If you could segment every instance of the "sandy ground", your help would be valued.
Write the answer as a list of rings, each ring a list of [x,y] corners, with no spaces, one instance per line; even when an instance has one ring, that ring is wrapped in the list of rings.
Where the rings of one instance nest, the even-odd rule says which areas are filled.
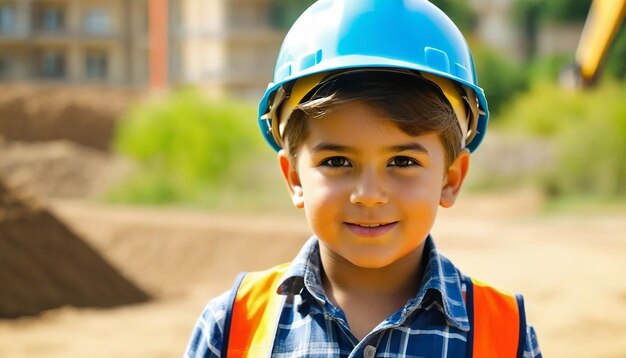
[[[51,204],[58,215],[100,252],[123,274],[157,298],[148,303],[112,309],[82,309],[67,307],[46,312],[40,316],[13,320],[0,320],[0,357],[172,357],[181,356],[195,321],[207,300],[229,286],[237,271],[258,269],[290,259],[309,234],[299,212],[277,215],[240,215],[214,214],[181,210],[120,207],[68,201],[56,201]],[[438,247],[464,271],[503,288],[524,293],[529,319],[536,327],[546,357],[626,357],[626,212],[583,214],[539,214],[540,200],[530,192],[516,194],[463,197],[455,208],[442,211],[434,232]]]

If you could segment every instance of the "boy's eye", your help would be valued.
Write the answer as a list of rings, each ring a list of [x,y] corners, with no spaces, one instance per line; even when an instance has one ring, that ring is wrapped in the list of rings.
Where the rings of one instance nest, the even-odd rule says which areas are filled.
[[[322,165],[332,167],[341,167],[350,166],[350,163],[347,158],[343,157],[332,157],[323,161]]]
[[[408,167],[418,165],[420,164],[414,159],[409,157],[403,156],[397,156],[399,157],[395,157],[389,162],[389,166],[404,167]]]

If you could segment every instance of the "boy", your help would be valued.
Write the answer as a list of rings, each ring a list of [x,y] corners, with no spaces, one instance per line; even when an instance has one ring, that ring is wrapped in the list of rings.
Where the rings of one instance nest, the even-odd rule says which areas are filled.
[[[295,206],[303,209],[314,234],[292,263],[240,276],[231,291],[211,301],[199,319],[185,355],[192,357],[472,357],[541,357],[533,328],[526,325],[521,297],[504,293],[466,276],[437,251],[429,234],[439,207],[453,206],[467,172],[471,152],[479,145],[485,131],[488,114],[484,93],[476,83],[471,55],[461,33],[445,15],[425,0],[319,0],[301,16],[288,33],[279,54],[274,78],[260,104],[259,120],[266,139],[278,152],[279,164]]]

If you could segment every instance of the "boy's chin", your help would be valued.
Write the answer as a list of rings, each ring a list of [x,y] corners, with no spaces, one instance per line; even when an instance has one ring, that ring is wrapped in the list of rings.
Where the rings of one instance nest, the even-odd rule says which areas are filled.
[[[394,265],[396,263],[402,259],[400,258],[396,258],[382,257],[374,255],[353,255],[349,257],[344,257],[344,259],[354,266],[362,269],[375,270],[380,269],[384,269]]]

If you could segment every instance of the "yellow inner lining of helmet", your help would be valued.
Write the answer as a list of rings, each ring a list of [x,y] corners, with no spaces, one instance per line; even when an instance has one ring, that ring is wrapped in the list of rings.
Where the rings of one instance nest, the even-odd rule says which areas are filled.
[[[417,73],[412,71],[397,69],[379,69],[384,71],[400,72],[422,77],[438,86],[449,102],[457,118],[462,135],[464,147],[475,135],[479,110],[475,92],[466,86],[461,86],[450,79],[424,72]],[[267,116],[271,121],[271,127],[274,138],[279,146],[283,147],[283,134],[290,115],[308,93],[314,88],[337,73],[322,72],[299,78],[294,83],[289,93],[281,86],[274,97]],[[365,69],[340,72],[339,74],[356,71],[365,71]]]

